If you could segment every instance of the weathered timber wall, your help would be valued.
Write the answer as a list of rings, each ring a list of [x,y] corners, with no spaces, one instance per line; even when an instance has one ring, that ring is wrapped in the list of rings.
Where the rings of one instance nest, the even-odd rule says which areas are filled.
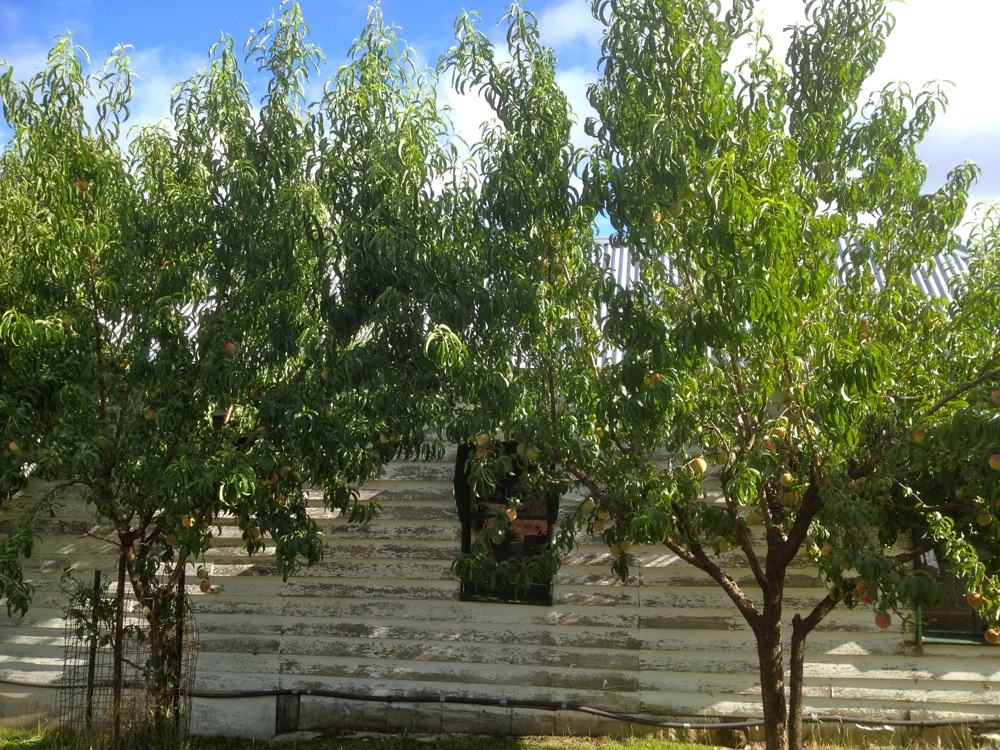
[[[727,597],[704,576],[663,549],[634,547],[632,578],[624,585],[610,574],[611,555],[599,540],[586,538],[558,573],[552,607],[463,602],[449,566],[459,546],[460,528],[452,493],[454,451],[438,463],[389,465],[363,492],[380,503],[384,511],[365,527],[353,527],[318,506],[314,512],[330,539],[327,558],[283,584],[267,554],[249,558],[235,529],[227,528],[205,561],[211,567],[212,594],[192,590],[200,639],[196,692],[298,691],[294,714],[299,728],[352,728],[424,731],[485,731],[501,733],[609,732],[623,728],[617,723],[579,712],[412,701],[437,696],[470,700],[567,702],[626,714],[701,719],[759,715],[759,684],[753,638]],[[920,643],[896,621],[888,631],[878,631],[868,608],[855,611],[836,610],[809,640],[805,690],[807,711],[872,719],[968,718],[1000,715],[1000,648]],[[0,720],[30,724],[55,715],[63,654],[63,593],[58,579],[66,566],[83,582],[99,567],[112,579],[116,559],[89,511],[70,497],[58,517],[47,521],[26,570],[37,586],[34,607],[22,620],[0,616]],[[283,727],[274,696],[239,699],[196,698],[192,730],[266,737]],[[794,572],[785,598],[790,613],[812,606],[822,591],[807,561]],[[732,553],[722,557],[739,583],[752,587],[752,576]],[[37,497],[44,487],[34,482],[7,513]],[[354,699],[320,697],[317,691],[332,691]]]

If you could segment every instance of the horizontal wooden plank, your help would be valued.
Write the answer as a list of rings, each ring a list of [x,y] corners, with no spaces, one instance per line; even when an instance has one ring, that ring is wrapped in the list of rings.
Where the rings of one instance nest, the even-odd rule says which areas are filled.
[[[754,651],[755,643],[752,633],[744,625],[738,628],[698,629],[658,629],[642,628],[637,633],[643,650],[650,653],[661,651],[670,652],[679,650],[688,652],[713,651],[727,653],[735,651]],[[910,643],[898,636],[888,638],[882,631],[852,634],[851,639],[845,639],[844,633],[832,631],[817,631],[810,635],[806,642],[807,658],[814,659],[829,655],[831,659],[847,660],[858,659],[864,660],[877,655],[916,655],[919,651]],[[784,645],[788,646],[788,627]],[[742,617],[732,622],[740,625]]]
[[[222,636],[203,632],[199,632],[198,639],[198,652],[200,661],[202,654],[235,653],[250,654],[255,656],[261,654],[276,654],[281,653],[283,640],[278,637],[254,636],[243,634],[236,636]]]
[[[437,517],[453,517],[458,520],[457,510],[451,485],[442,483],[392,482],[376,482],[361,488],[358,493],[358,497],[361,502],[376,502],[382,506],[380,517],[397,519],[416,518]]]
[[[974,684],[979,686],[1000,681],[1000,664],[983,661],[966,660],[963,664],[944,660],[885,656],[870,658],[862,662],[831,661],[829,657],[821,656],[808,661],[804,669],[807,680],[828,680],[837,684],[846,684],[861,681],[882,685],[886,682],[908,683],[920,688],[929,683],[951,687],[960,684]]]
[[[63,676],[63,663],[61,659],[57,661],[52,659],[27,662],[12,662],[0,666],[0,679],[14,682],[40,686],[57,684]]]
[[[14,513],[25,508],[34,506],[39,500],[50,496],[55,498],[64,512],[69,513],[77,509],[83,509],[88,507],[80,497],[81,486],[65,482],[52,482],[30,477],[27,481],[27,485],[7,502],[7,512]]]
[[[389,519],[377,517],[369,523],[362,525],[338,525],[335,529],[326,527],[322,530],[330,536],[330,544],[334,547],[339,539],[352,540],[433,540],[452,543],[457,547],[461,538],[461,525],[457,519],[404,521],[399,519]]]
[[[648,581],[653,582],[660,580],[667,581],[678,572],[684,572],[694,580],[708,577],[705,573],[683,561],[664,547],[636,544],[629,552],[630,559],[634,565],[648,572]],[[753,581],[753,573],[741,550],[734,549],[713,557],[720,566],[735,578]],[[798,556],[788,566],[790,580],[805,580],[809,586],[817,579],[816,564],[805,556]],[[762,565],[766,551],[760,548],[759,553]]]
[[[29,632],[40,630],[57,631],[61,633],[64,628],[64,609],[50,606],[43,600],[36,600],[33,605],[23,617],[8,617],[4,610],[0,616],[0,639],[5,639],[22,630]]]
[[[283,602],[277,598],[262,600],[249,599],[244,596],[231,596],[221,591],[217,593],[192,596],[191,606],[197,620],[203,612],[221,614],[232,617],[254,617],[258,615],[281,615],[283,610]]]
[[[300,582],[305,586],[323,585],[318,579],[336,580],[341,579],[371,580],[376,579],[428,581],[456,580],[451,570],[450,560],[445,559],[425,561],[420,560],[372,559],[364,560],[346,559],[336,555],[328,555],[323,561],[301,569],[289,585],[294,586]],[[280,580],[275,569],[274,574],[275,580]]]
[[[651,615],[667,612],[708,609],[712,610],[723,609],[737,612],[735,606],[722,589],[717,587],[680,587],[670,590],[659,587],[652,589],[641,582],[643,610]],[[795,612],[807,613],[826,596],[822,590],[803,591],[793,590],[786,593],[785,603],[788,622]],[[759,611],[764,607],[762,597],[758,591],[751,589],[744,592]],[[869,623],[874,623],[874,615],[870,608],[861,610]]]
[[[616,672],[635,671],[640,667],[638,653],[604,648],[577,649],[548,646],[535,646],[523,643],[507,644],[443,642],[432,642],[390,639],[329,638],[296,638],[284,637],[281,641],[280,653],[287,657],[308,661],[318,657],[333,657],[357,659],[373,659],[383,661],[457,662],[470,667],[477,664],[488,670],[496,666],[587,667],[594,668],[598,665],[613,665]]]
[[[744,672],[728,670],[722,672],[686,671],[682,672],[646,671],[639,671],[639,684],[642,691],[660,690],[683,691],[692,694],[705,694],[718,697],[723,696],[737,697],[760,696],[759,672],[755,669]]]
[[[24,628],[0,635],[3,651],[13,653],[16,648],[23,647],[29,649],[31,653],[44,653],[49,649],[63,649],[65,641],[62,629],[32,629]]]
[[[470,687],[476,685],[487,687],[511,685],[581,690],[636,691],[640,682],[634,675],[613,669],[599,669],[550,667],[542,668],[505,664],[461,664],[452,662],[428,664],[427,662],[398,660],[388,661],[351,658],[311,656],[308,660],[287,656],[282,659],[281,668],[282,675],[316,676],[374,680],[397,680],[424,683],[456,683]]]
[[[114,538],[114,527],[109,524],[95,522],[95,512],[91,509],[81,508],[73,512],[80,515],[75,516],[61,514],[54,517],[44,516],[36,519],[35,528],[40,538],[38,543],[44,546],[54,537],[67,537],[77,540],[81,540],[92,537],[97,537],[102,540],[109,540]]]
[[[706,692],[696,692],[685,690],[686,684],[671,685],[667,682],[654,687],[642,688],[639,699],[629,710],[634,712],[653,715],[685,717],[696,716],[709,718],[714,717],[760,717],[762,712],[759,696],[740,696],[729,693],[716,695]]]
[[[299,605],[304,600],[315,600],[322,604],[328,604],[331,600],[362,599],[369,601],[376,601],[381,599],[442,600],[458,599],[459,587],[457,580],[440,578],[436,580],[364,579],[344,579],[330,578],[318,580],[308,580],[300,578],[293,578],[281,588],[282,596],[288,599],[295,599]],[[236,581],[236,585],[243,586],[242,582]]]
[[[665,609],[656,614],[647,614],[644,608],[639,615],[639,626],[641,630],[663,630],[686,631],[711,630],[730,631],[746,630],[748,626],[742,616],[736,612],[715,608],[710,609],[698,609],[676,610]]]
[[[517,700],[533,700],[576,703],[595,706],[611,711],[632,712],[639,703],[639,693],[632,691],[589,690],[539,686],[530,686],[514,683],[491,686],[486,695],[480,686],[459,682],[436,681],[430,682],[397,679],[383,680],[358,677],[345,678],[336,676],[302,675],[282,674],[280,687],[307,694],[311,691],[328,690],[363,696],[374,696],[402,700],[414,696],[440,695],[461,698],[483,698]]]
[[[281,634],[285,629],[287,621],[280,612],[272,613],[260,613],[251,618],[241,617],[237,618],[225,613],[213,612],[201,610],[197,613],[196,624],[199,634],[207,636],[216,635],[224,636],[229,635],[240,635],[257,636],[270,634],[274,635]]]
[[[894,681],[851,680],[821,681],[814,679],[804,681],[803,696],[808,701],[815,697],[838,700],[844,708],[848,706],[850,701],[856,701],[860,704],[875,704],[886,706],[920,705],[925,702],[936,702],[988,706],[1000,706],[1000,696],[994,691],[983,688],[982,684],[952,683],[948,687],[914,681],[904,685]],[[704,693],[719,698],[760,695],[759,681],[754,675],[736,672],[725,674],[682,672],[659,673],[642,671],[640,675],[640,683],[645,697],[651,691],[669,690],[692,695]]]
[[[325,617],[332,618],[405,618],[434,623],[450,623],[454,625],[499,624],[519,625],[523,624],[548,625],[597,626],[614,628],[635,629],[637,621],[635,613],[624,612],[614,607],[579,605],[567,608],[470,602],[460,602],[456,591],[453,601],[436,601],[418,596],[396,600],[355,598],[349,600],[334,598],[323,600],[312,597],[295,600],[285,600],[283,612],[289,618]]]
[[[888,683],[913,684],[928,680],[941,685],[969,682],[986,683],[1000,681],[1000,665],[993,664],[984,669],[976,670],[939,660],[927,660],[885,654],[878,656],[870,656],[862,662],[838,661],[826,656],[813,656],[804,666],[806,684],[829,684],[846,685],[861,680],[884,687]],[[679,642],[677,651],[661,651],[643,650],[639,652],[639,669],[643,672],[676,673],[701,672],[713,674],[754,674],[759,666],[753,647],[720,652],[685,649]]]
[[[264,675],[275,675],[280,671],[282,660],[281,655],[275,652],[271,653],[263,653],[220,651],[199,652],[196,667],[196,679],[200,684],[203,674],[217,674],[226,673],[230,675],[231,682],[228,690],[237,692],[244,689],[241,675],[259,674]]]
[[[455,473],[455,459],[453,455],[450,461],[406,462],[392,462],[383,466],[376,478],[376,481],[412,481],[449,483],[453,482]]]
[[[10,652],[0,655],[0,675],[6,675],[8,679],[20,672],[57,672],[62,673],[64,662],[62,650],[48,649],[40,653],[38,651],[30,652],[14,650],[18,647],[11,647],[4,644],[4,650]]]
[[[1000,692],[985,686],[981,683],[953,683],[946,685],[936,683],[916,683],[906,686],[901,685],[893,686],[868,680],[842,681],[821,686],[804,684],[803,697],[832,697],[842,701],[851,701],[860,704],[874,703],[885,705],[899,705],[910,704],[923,708],[932,703],[990,707],[995,714],[1000,704]]]
[[[341,559],[364,560],[438,560],[450,562],[454,560],[459,550],[457,540],[436,540],[414,539],[407,540],[392,538],[367,541],[362,543],[349,539],[337,540],[327,549],[326,561]]]
[[[211,661],[203,665],[199,659],[193,691],[198,692],[216,692],[224,694],[239,692],[263,690],[278,690],[280,686],[280,679],[278,673],[269,666],[267,670],[262,669],[235,674],[231,671],[226,670],[218,671],[214,669]]]
[[[627,629],[583,627],[565,624],[543,625],[520,623],[506,627],[489,623],[476,623],[474,628],[466,625],[410,619],[343,619],[332,621],[322,618],[292,620],[283,631],[285,635],[322,638],[362,638],[386,640],[416,641],[423,643],[468,644],[476,646],[487,644],[506,647],[545,646],[572,649],[612,649],[623,652],[639,650],[640,642],[635,633]]]

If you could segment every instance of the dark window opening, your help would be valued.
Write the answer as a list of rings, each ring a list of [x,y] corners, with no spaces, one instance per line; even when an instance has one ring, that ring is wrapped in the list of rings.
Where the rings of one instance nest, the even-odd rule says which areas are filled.
[[[524,461],[516,456],[516,441],[503,442],[504,454],[513,457],[514,471],[508,476],[499,478],[491,494],[483,496],[473,494],[469,471],[469,460],[476,450],[476,446],[458,445],[454,487],[459,516],[462,522],[461,552],[469,555],[476,539],[493,527],[497,517],[510,507],[510,500],[516,498],[519,503],[515,517],[510,523],[510,530],[499,543],[491,544],[491,559],[497,563],[512,560],[524,560],[542,553],[549,541],[555,525],[559,502],[558,494],[541,490],[522,481],[534,468],[524,466]],[[482,601],[552,605],[552,580],[550,575],[544,575],[531,581],[527,588],[514,583],[492,587],[462,581],[460,598],[464,601]]]
[[[965,583],[954,573],[950,561],[935,550],[931,550],[918,557],[916,564],[917,569],[924,571],[937,580],[943,591],[942,597],[935,603],[921,605],[918,611],[919,636],[921,641],[931,643],[985,643],[984,633],[988,626],[985,621],[967,600]]]

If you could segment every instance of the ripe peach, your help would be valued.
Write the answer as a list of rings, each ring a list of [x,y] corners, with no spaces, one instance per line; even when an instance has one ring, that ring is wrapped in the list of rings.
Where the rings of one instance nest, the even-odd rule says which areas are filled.
[[[700,475],[704,474],[707,470],[707,463],[704,458],[699,456],[688,462],[687,465],[695,474]]]

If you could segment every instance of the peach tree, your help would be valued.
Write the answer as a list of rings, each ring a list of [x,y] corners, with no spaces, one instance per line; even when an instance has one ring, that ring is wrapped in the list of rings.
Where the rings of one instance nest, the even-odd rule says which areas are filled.
[[[34,477],[73,489],[111,529],[132,590],[145,615],[151,647],[151,689],[165,706],[176,671],[172,600],[186,566],[202,564],[224,526],[237,528],[247,554],[268,551],[282,577],[321,557],[325,541],[308,512],[309,490],[354,522],[370,517],[373,507],[359,503],[356,487],[396,454],[425,451],[419,404],[429,393],[423,348],[425,316],[412,292],[448,216],[444,200],[432,196],[448,161],[438,139],[443,126],[428,79],[420,76],[376,10],[320,102],[305,101],[306,82],[322,63],[296,5],[290,5],[249,38],[244,52],[255,73],[246,74],[230,38],[215,45],[207,67],[175,89],[168,121],[124,133],[132,87],[127,49],[117,49],[102,70],[88,74],[86,54],[67,37],[56,42],[42,71],[23,83],[9,66],[0,68],[0,96],[11,135],[0,156],[0,468],[0,506]],[[9,528],[0,550],[0,594],[11,614],[26,612],[33,589],[19,562],[33,549],[36,521],[46,513],[59,514],[59,503],[50,495]],[[255,110],[250,87],[263,91]]]
[[[884,2],[808,3],[805,22],[792,28],[785,66],[776,61],[749,4],[736,3],[722,16],[711,3],[596,3],[595,7],[609,22],[602,78],[590,93],[599,117],[592,130],[598,141],[587,183],[639,269],[634,288],[648,303],[628,309],[623,363],[660,377],[657,383],[624,382],[633,404],[665,403],[648,411],[641,442],[628,426],[619,461],[663,443],[676,455],[705,454],[714,465],[722,502],[702,504],[703,464],[679,465],[653,485],[656,502],[611,480],[600,482],[634,537],[659,541],[718,582],[756,636],[768,747],[800,746],[805,638],[838,604],[872,606],[882,626],[888,612],[930,600],[934,586],[911,563],[922,552],[936,545],[969,575],[968,586],[992,592],[981,607],[996,606],[989,544],[973,523],[979,504],[992,504],[1000,487],[987,462],[999,439],[997,414],[983,402],[997,376],[995,327],[984,299],[957,288],[950,307],[920,291],[911,274],[954,248],[975,167],[962,165],[933,193],[923,192],[926,170],[915,151],[945,99],[939,92],[914,92],[898,83],[866,95],[863,90],[893,27]],[[792,561],[811,555],[830,592],[810,610],[792,615],[787,692],[785,687],[784,589]],[[731,546],[754,577],[753,593],[727,574],[717,555]],[[967,501],[942,503],[931,481],[968,483]],[[913,442],[914,430],[936,428],[934,441]],[[613,436],[622,411],[616,406],[606,414]],[[987,267],[996,258],[981,250],[974,262]]]
[[[884,50],[894,21],[881,0],[808,2],[782,63],[749,2],[595,0],[594,15],[604,23],[600,77],[588,90],[596,115],[586,126],[595,143],[584,156],[572,150],[565,97],[555,83],[551,53],[540,45],[531,18],[516,7],[508,18],[509,60],[500,63],[488,41],[465,26],[447,61],[459,86],[477,88],[497,114],[477,150],[482,186],[475,198],[476,230],[463,254],[474,262],[472,285],[457,288],[467,317],[449,320],[431,342],[458,395],[446,432],[481,445],[469,473],[487,486],[516,465],[537,464],[532,481],[550,488],[582,490],[583,499],[546,555],[492,570],[485,543],[455,564],[463,576],[524,582],[554,566],[584,530],[603,536],[624,579],[632,542],[663,546],[717,583],[748,624],[756,642],[768,750],[802,747],[803,669],[807,636],[837,607],[868,607],[880,627],[937,597],[937,583],[913,562],[932,550],[952,563],[985,621],[1000,619],[997,513],[1000,500],[1000,388],[996,225],[987,220],[969,242],[972,272],[956,279],[948,302],[922,292],[912,274],[955,249],[976,166],[960,165],[931,193],[916,149],[946,100],[939,91],[914,91],[900,83],[869,93],[865,86]],[[784,606],[790,570],[809,559],[828,592],[800,612]],[[588,238],[587,226],[598,211],[613,225],[612,248],[629,260],[612,267]],[[498,448],[500,435],[523,448],[512,458]],[[736,581],[735,569],[749,570],[752,580]]]

